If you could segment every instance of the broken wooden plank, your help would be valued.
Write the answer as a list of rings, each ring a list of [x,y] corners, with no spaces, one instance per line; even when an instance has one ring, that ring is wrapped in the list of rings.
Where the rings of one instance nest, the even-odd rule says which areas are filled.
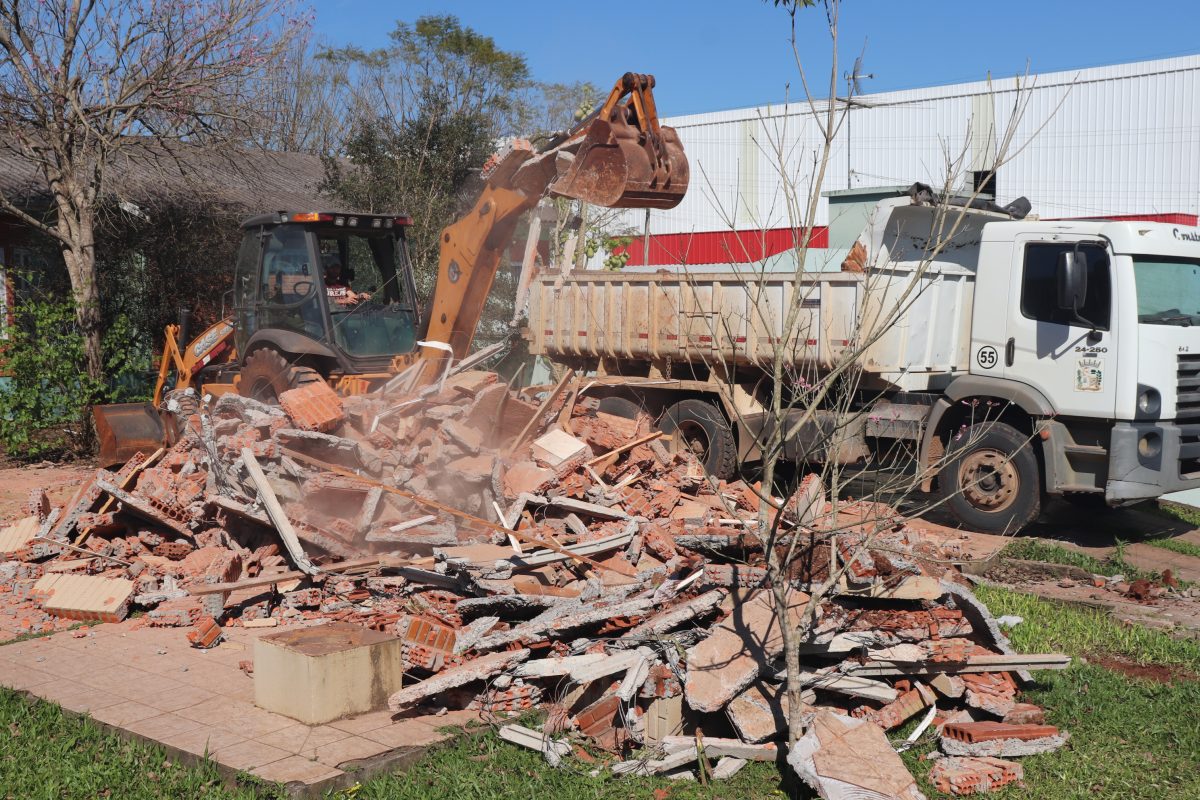
[[[436,520],[436,515],[429,514],[404,522],[390,526],[388,531],[395,532],[401,532]]]
[[[541,424],[545,415],[555,400],[560,396],[567,384],[574,376],[574,369],[568,369],[545,397],[525,427],[518,435],[508,450],[509,455],[516,453],[534,431],[537,425]]]
[[[309,575],[317,574],[321,571],[309,558],[305,552],[297,534],[250,448],[244,446],[241,451],[242,460],[256,488],[265,510],[271,520],[294,564],[299,570]]]
[[[261,575],[254,577],[225,583],[203,584],[195,584],[189,588],[189,594],[197,596],[230,592],[242,589],[258,587],[307,577],[308,573],[300,571],[289,571],[267,575]],[[364,558],[340,562],[326,566],[325,571],[329,573],[336,573],[360,568],[377,566],[380,562],[380,556]]]
[[[586,466],[594,466],[634,448],[640,445],[648,443],[662,437],[665,434],[661,431],[655,431],[625,444],[608,452],[586,462]]]
[[[862,677],[860,673],[846,674],[832,671],[828,672],[803,672],[798,676],[805,686],[858,698],[873,700],[883,703],[890,703],[897,699],[899,693],[888,684]],[[781,681],[786,681],[786,670],[780,670],[775,677]]]
[[[919,676],[940,674],[999,672],[1019,670],[1066,669],[1071,663],[1071,656],[1059,654],[1018,654],[1008,655],[999,654],[982,656],[971,656],[964,662],[930,661],[920,662],[872,661],[859,665],[847,665],[847,674],[857,676]]]

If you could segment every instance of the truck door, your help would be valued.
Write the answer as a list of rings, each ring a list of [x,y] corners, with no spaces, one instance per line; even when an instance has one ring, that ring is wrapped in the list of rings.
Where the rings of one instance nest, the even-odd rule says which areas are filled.
[[[1061,415],[1109,419],[1115,416],[1116,381],[1117,299],[1112,289],[1111,260],[1105,244],[1097,240],[1059,239],[1048,241],[1032,236],[1018,238],[1014,251],[1014,266],[1005,349],[1001,354],[1007,379],[1023,382],[1041,391]],[[1061,254],[1075,250],[1086,259],[1087,289],[1084,305],[1077,319],[1071,311],[1057,307],[1057,271]]]

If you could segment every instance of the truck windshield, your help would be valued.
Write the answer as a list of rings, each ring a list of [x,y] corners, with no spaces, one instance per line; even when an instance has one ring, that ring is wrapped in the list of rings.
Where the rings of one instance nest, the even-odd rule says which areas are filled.
[[[1133,256],[1139,322],[1147,324],[1188,326],[1200,323],[1200,260],[1150,255]]]
[[[334,341],[349,355],[364,357],[395,355],[409,352],[415,347],[417,314],[410,290],[405,249],[401,240],[390,232],[370,235],[340,231],[335,234],[318,233],[318,246],[321,257]]]

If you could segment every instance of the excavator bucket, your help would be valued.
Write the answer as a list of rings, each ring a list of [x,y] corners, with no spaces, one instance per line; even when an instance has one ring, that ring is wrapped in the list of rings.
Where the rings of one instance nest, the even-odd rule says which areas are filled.
[[[686,192],[689,180],[688,163],[678,136],[673,128],[661,126],[658,141],[661,147],[655,147],[652,138],[624,120],[607,120],[598,118],[592,122],[567,172],[550,187],[553,193],[604,207],[669,209],[678,205]]]
[[[126,403],[93,406],[93,416],[99,447],[98,461],[100,466],[106,468],[123,463],[138,452],[150,453],[163,446],[165,441],[165,429],[159,412],[152,403]]]
[[[608,99],[590,122],[585,122],[571,134],[582,140],[572,153],[563,152],[570,160],[569,166],[549,188],[552,193],[605,207],[670,209],[679,204],[686,192],[689,181],[689,165],[676,130],[659,125],[653,98],[654,76],[626,73],[617,83]]]

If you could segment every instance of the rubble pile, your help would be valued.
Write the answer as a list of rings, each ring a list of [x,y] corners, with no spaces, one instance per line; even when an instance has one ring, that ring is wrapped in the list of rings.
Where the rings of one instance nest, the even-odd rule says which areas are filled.
[[[398,386],[344,399],[322,382],[284,392],[277,407],[232,394],[212,399],[184,420],[176,444],[98,476],[62,508],[35,492],[27,516],[0,532],[0,588],[7,590],[7,613],[28,614],[31,632],[67,619],[119,620],[138,608],[142,625],[183,627],[193,647],[213,647],[227,626],[270,627],[344,620],[401,638],[407,682],[388,702],[398,715],[432,707],[472,707],[491,719],[540,708],[546,718],[540,730],[506,724],[502,737],[541,751],[552,765],[574,755],[595,760],[581,745],[614,754],[614,773],[728,778],[750,760],[786,760],[821,796],[921,797],[885,734],[914,719],[937,732],[944,751],[931,776],[940,790],[967,795],[1021,779],[1016,757],[1059,747],[1067,738],[1018,697],[1028,669],[1064,668],[1063,655],[1015,655],[995,622],[953,568],[954,544],[921,538],[888,508],[830,501],[813,475],[786,504],[743,482],[712,482],[686,448],[672,448],[645,415],[632,419],[610,414],[565,379],[535,401],[514,393],[492,373],[465,370],[417,392]],[[757,519],[763,503],[773,503],[782,521],[775,552],[791,582],[784,609],[777,608]],[[799,645],[801,672],[789,693],[780,620],[810,632]],[[789,753],[782,751],[794,702],[808,732]]]

